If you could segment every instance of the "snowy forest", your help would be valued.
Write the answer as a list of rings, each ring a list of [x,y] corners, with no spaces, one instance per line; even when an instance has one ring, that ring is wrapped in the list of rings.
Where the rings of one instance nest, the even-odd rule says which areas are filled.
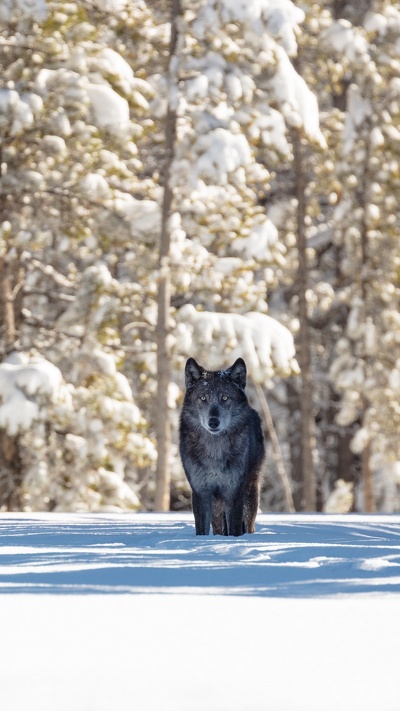
[[[227,367],[240,355],[248,364],[248,400],[262,415],[267,443],[267,460],[261,502],[262,511],[400,511],[400,206],[400,3],[381,0],[302,2],[267,0],[1,0],[0,17],[0,510],[104,512],[190,510],[190,491],[179,459],[177,431],[184,390],[184,365],[190,355],[209,370]]]

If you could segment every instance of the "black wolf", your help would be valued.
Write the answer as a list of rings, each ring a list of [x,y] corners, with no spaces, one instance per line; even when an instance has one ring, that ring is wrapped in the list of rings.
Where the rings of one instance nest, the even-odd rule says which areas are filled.
[[[244,390],[246,385],[246,364],[240,357],[229,369],[217,371],[206,371],[191,357],[185,366],[186,393],[180,419],[180,453],[184,470],[192,490],[192,505],[195,521],[196,535],[209,535],[211,521],[214,534],[239,536],[245,533],[253,533],[259,500],[261,473],[265,451],[260,419],[256,411],[250,407]]]

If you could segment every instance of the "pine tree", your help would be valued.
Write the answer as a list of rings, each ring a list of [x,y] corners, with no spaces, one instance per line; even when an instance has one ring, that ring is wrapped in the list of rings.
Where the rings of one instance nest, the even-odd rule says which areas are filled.
[[[73,405],[70,412],[48,423],[49,433],[44,438],[40,418],[32,431],[18,432],[18,476],[6,468],[4,476],[13,479],[25,505],[62,507],[138,506],[138,498],[124,487],[124,477],[137,484],[138,473],[154,461],[154,446],[147,435],[148,423],[134,403],[131,387],[117,366],[124,368],[125,353],[136,348],[120,342],[132,312],[141,311],[144,304],[142,286],[129,280],[133,255],[140,255],[144,238],[160,223],[159,206],[152,199],[137,200],[133,195],[143,184],[136,174],[144,172],[136,143],[144,134],[143,127],[130,118],[133,112],[139,117],[146,113],[153,90],[145,80],[136,78],[129,64],[108,44],[121,48],[124,23],[135,24],[137,34],[149,21],[149,13],[140,7],[121,17],[97,12],[96,6],[49,2],[46,16],[34,4],[31,17],[19,12],[3,14],[3,39],[0,46],[4,85],[0,90],[2,260],[3,268],[2,310],[8,314],[3,351],[22,350],[32,355],[44,354],[61,369],[69,384]],[[26,444],[35,434],[42,447],[33,455]],[[76,477],[68,473],[73,459]]]
[[[398,10],[383,3],[375,3],[374,10],[363,18],[363,27],[357,28],[343,21],[337,24],[331,37],[331,45],[336,50],[344,31],[348,36],[345,57],[353,76],[347,94],[347,115],[344,130],[344,152],[341,164],[341,176],[344,188],[340,204],[336,211],[336,239],[342,250],[341,271],[348,280],[346,294],[349,311],[344,336],[338,343],[337,356],[330,372],[342,399],[338,420],[340,424],[357,423],[358,427],[351,444],[352,450],[361,455],[363,479],[359,504],[369,511],[383,507],[388,510],[398,506],[395,463],[398,459],[398,401],[396,389],[397,355],[398,270],[397,225],[398,217],[393,198],[398,182],[397,137],[399,116],[396,88],[397,82],[396,57],[392,49],[398,37]]]

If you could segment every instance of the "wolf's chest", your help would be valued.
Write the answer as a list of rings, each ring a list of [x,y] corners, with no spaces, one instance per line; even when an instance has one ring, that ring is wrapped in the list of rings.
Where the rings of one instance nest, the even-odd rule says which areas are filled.
[[[243,475],[246,468],[246,452],[238,447],[232,446],[232,444],[217,437],[212,438],[218,441],[212,442],[212,447],[202,447],[199,452],[199,456],[196,468],[204,483],[208,483],[213,486],[221,486],[228,481],[239,480]]]

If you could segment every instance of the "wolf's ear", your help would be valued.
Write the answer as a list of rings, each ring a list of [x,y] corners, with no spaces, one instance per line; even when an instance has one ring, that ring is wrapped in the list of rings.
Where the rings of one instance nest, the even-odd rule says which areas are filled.
[[[240,388],[244,390],[246,386],[246,380],[247,372],[245,363],[242,358],[238,358],[232,366],[226,370],[227,373],[236,385]]]
[[[197,363],[194,358],[189,358],[186,363],[185,370],[185,383],[187,388],[201,378],[204,371]]]

